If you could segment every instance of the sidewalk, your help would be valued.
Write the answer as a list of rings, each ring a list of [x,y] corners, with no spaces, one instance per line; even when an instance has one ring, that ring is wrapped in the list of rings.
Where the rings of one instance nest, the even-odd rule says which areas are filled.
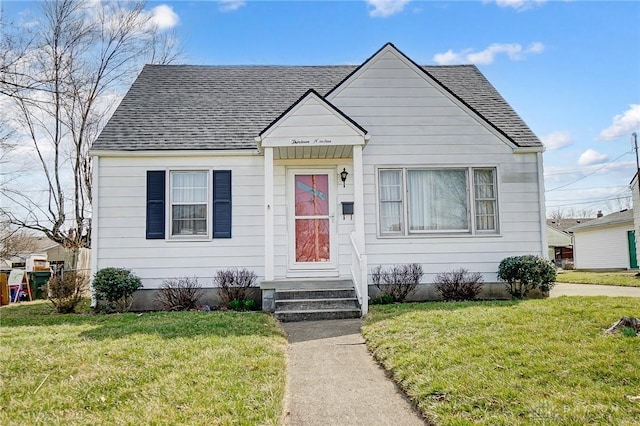
[[[636,287],[609,286],[585,284],[557,283],[550,291],[550,297],[571,296],[589,296],[636,297],[640,297],[640,288]]]
[[[425,425],[409,403],[374,360],[367,350],[360,332],[361,319],[283,323],[289,343],[288,352],[288,374],[285,404],[284,425],[319,425]]]

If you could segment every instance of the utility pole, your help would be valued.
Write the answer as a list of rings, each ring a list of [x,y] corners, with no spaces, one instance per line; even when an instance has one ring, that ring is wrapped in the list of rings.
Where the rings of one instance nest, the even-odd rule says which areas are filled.
[[[636,179],[638,187],[639,193],[639,197],[640,195],[640,164],[638,150],[637,133],[633,131],[632,136],[634,138],[634,142],[636,161],[637,168]],[[640,208],[640,206],[637,207]]]

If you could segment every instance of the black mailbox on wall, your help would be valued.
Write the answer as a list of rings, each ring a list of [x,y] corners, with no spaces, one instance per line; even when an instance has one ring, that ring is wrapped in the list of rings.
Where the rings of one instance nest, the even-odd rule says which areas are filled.
[[[347,215],[351,215],[351,217],[354,213],[354,202],[342,202],[342,210],[343,218]]]

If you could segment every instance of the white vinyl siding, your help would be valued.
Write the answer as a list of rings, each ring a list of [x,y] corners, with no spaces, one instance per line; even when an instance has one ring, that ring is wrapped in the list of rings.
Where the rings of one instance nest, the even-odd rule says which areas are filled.
[[[574,231],[574,264],[577,269],[611,269],[622,268],[626,269],[630,267],[630,261],[628,241],[628,231],[633,231],[633,223],[629,223],[616,226],[578,230]]]
[[[432,282],[437,274],[461,267],[482,273],[486,282],[497,282],[498,263],[505,257],[528,254],[546,255],[547,247],[542,247],[540,187],[537,153],[514,152],[514,147],[499,134],[410,63],[389,50],[375,57],[328,97],[329,101],[367,130],[370,139],[363,151],[365,232],[365,250],[370,266],[380,265],[387,266],[411,262],[421,263],[426,271],[422,282]],[[428,237],[420,234],[383,235],[380,228],[380,214],[379,173],[380,169],[425,168],[492,168],[495,172],[496,231],[476,231],[475,236],[466,232],[430,233]],[[470,209],[476,210],[472,203]]]
[[[142,279],[145,290],[159,288],[164,279],[180,277],[197,277],[202,287],[211,287],[217,269],[234,268],[250,268],[260,277],[264,275],[264,204],[262,181],[264,172],[262,157],[245,155],[235,156],[187,156],[183,153],[174,157],[100,157],[99,168],[93,172],[99,174],[100,184],[96,195],[99,199],[100,211],[95,238],[99,239],[96,269],[113,266],[129,268]],[[145,206],[146,170],[167,170],[167,203],[170,202],[170,171],[208,170],[210,177],[212,170],[231,170],[233,174],[233,238],[212,238],[210,233],[205,237],[190,238],[186,237],[151,240],[145,238]],[[207,178],[207,184],[210,189],[212,179]],[[169,207],[167,207],[167,222],[169,222]],[[207,220],[212,221],[209,214]]]

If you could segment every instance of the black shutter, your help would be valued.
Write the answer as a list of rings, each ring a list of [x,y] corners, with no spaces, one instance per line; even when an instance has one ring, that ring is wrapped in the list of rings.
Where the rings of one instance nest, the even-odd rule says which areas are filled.
[[[213,238],[231,238],[232,212],[231,177],[231,170],[214,170],[213,175]]]
[[[146,232],[146,239],[165,239],[165,233],[165,171],[147,171],[147,179]]]

